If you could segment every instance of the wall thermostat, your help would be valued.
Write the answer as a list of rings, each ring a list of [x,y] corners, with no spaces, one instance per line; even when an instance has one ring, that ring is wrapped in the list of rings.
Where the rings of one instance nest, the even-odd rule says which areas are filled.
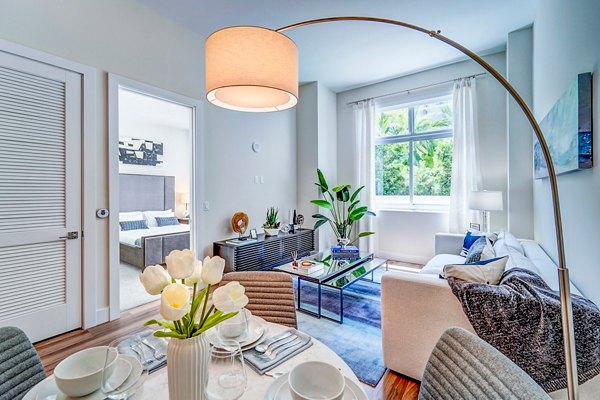
[[[260,152],[261,148],[261,144],[258,142],[253,142],[252,145],[252,150],[256,153]]]
[[[105,208],[101,208],[96,211],[96,214],[98,218],[107,218],[110,214],[109,210]]]

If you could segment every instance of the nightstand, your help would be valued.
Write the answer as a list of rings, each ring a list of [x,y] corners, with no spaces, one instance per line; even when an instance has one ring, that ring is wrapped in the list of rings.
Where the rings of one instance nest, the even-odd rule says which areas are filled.
[[[190,220],[189,216],[188,218],[179,217],[181,218],[178,218],[178,222],[181,224],[189,224]]]

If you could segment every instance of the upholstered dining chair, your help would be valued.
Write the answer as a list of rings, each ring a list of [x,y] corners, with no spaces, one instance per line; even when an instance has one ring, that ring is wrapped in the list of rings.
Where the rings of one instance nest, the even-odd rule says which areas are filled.
[[[269,322],[277,323],[283,325],[297,328],[297,322],[293,282],[292,277],[286,273],[278,272],[248,271],[250,272],[233,272],[225,274],[221,286],[231,281],[237,281],[245,287],[249,302],[246,308],[252,312],[252,314],[262,318]]]
[[[451,328],[444,332],[435,347],[426,365],[419,393],[419,400],[449,400],[453,399],[478,400],[494,399],[511,400],[546,400],[550,398],[546,392],[528,375],[519,367],[495,348],[480,338],[460,328]]]
[[[46,376],[38,354],[26,335],[23,331],[15,327],[2,327],[0,330],[0,400],[19,400],[34,386],[45,378]]]

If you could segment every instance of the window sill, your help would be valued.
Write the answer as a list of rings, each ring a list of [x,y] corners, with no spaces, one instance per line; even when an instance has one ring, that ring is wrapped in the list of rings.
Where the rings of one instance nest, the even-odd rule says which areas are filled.
[[[425,207],[427,206],[421,207],[387,207],[383,206],[375,209],[375,212],[410,212],[423,213],[448,214],[448,208],[439,208]]]

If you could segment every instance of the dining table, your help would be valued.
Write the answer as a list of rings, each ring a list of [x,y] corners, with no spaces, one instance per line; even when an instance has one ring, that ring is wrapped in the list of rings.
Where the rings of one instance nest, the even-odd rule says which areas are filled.
[[[247,387],[240,400],[260,400],[265,399],[270,386],[275,380],[279,373],[288,373],[294,366],[307,361],[321,361],[326,362],[338,368],[346,377],[354,382],[360,387],[360,382],[354,373],[341,357],[323,343],[313,337],[311,346],[271,370],[266,374],[260,375],[246,364],[247,383]],[[158,370],[148,375],[144,384],[138,393],[136,393],[135,399],[144,400],[169,400],[167,376],[167,367]],[[264,323],[266,331],[264,337],[272,336],[290,328],[285,326],[268,322]],[[24,399],[35,399],[35,386],[30,393],[28,393]],[[49,376],[46,380],[53,379],[53,376]],[[94,397],[97,399],[103,397]]]

